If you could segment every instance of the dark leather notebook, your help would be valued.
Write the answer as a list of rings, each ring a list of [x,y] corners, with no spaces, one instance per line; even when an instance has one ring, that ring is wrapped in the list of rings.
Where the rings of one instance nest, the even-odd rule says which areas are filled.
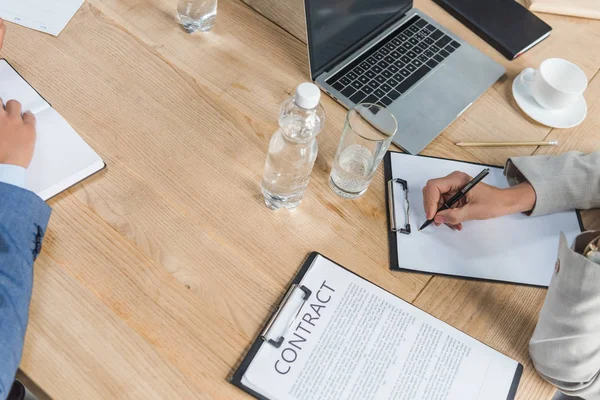
[[[507,58],[511,60],[522,54],[549,36],[552,27],[514,0],[433,0],[438,4],[481,37]]]

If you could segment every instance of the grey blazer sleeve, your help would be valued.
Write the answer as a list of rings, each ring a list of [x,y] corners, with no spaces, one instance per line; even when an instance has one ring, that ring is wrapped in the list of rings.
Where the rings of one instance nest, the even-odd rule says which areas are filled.
[[[587,209],[600,207],[600,151],[587,155],[577,152],[570,152],[560,156],[536,156],[513,158],[508,160],[505,169],[505,174],[511,186],[527,180],[533,187],[537,197],[535,206],[531,213],[532,216],[542,215],[572,209]]]
[[[6,398],[14,380],[16,372],[21,360],[24,336],[28,320],[28,311],[32,289],[33,273],[33,263],[40,251],[43,238],[51,212],[50,208],[35,194],[26,190],[0,182],[0,399]]]
[[[600,235],[600,231],[583,233],[576,240],[574,246],[575,251],[569,247],[565,236],[561,234],[558,259],[555,271],[530,344],[530,355],[536,369],[542,377],[570,396],[578,396],[588,400],[600,398],[600,265],[593,263],[579,253],[591,240]]]

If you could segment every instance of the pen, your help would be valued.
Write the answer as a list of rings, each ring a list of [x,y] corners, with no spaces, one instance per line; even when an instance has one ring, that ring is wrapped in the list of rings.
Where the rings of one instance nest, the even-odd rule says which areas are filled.
[[[468,183],[463,189],[458,192],[441,206],[436,213],[436,214],[441,211],[449,209],[455,204],[463,198],[464,198],[467,193],[480,182],[489,174],[490,170],[489,168],[486,168]],[[435,221],[431,219],[425,222],[419,229],[419,232],[425,228]]]
[[[462,142],[456,143],[456,146],[463,147],[507,147],[530,146],[554,146],[558,145],[558,141],[542,141],[540,142],[471,142],[473,143],[466,142]]]

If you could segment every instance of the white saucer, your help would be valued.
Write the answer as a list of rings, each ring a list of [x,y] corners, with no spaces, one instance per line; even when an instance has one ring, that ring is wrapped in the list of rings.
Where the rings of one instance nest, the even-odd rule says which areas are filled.
[[[532,96],[528,88],[521,83],[521,74],[514,79],[512,88],[514,97],[517,103],[524,113],[534,120],[544,125],[556,128],[570,128],[579,125],[585,118],[587,114],[587,104],[583,95],[580,97],[574,105],[564,110],[549,110],[542,107]]]

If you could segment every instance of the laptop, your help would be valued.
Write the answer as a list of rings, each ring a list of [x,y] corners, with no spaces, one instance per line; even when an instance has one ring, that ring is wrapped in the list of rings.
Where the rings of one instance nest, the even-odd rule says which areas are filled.
[[[386,107],[397,119],[399,127],[393,141],[408,153],[417,154],[421,151],[505,73],[505,68],[465,42],[413,6],[413,0],[305,0],[308,47],[311,78],[323,91],[348,109],[359,103],[376,103]]]

